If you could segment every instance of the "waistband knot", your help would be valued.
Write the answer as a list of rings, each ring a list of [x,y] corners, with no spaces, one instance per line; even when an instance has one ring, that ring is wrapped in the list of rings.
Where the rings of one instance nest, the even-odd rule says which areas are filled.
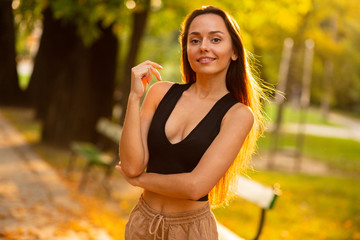
[[[156,238],[164,239],[164,224],[165,220],[164,216],[160,214],[155,214],[150,224],[149,229],[149,233],[152,235],[154,235],[154,240],[158,239]],[[161,224],[161,236],[158,236],[158,231]],[[156,219],[159,219],[156,222],[154,231],[152,230]]]

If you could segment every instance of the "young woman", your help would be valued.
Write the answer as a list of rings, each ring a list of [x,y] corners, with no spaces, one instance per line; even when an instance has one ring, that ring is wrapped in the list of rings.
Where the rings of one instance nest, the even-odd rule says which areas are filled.
[[[132,68],[131,90],[120,145],[120,154],[121,163],[115,167],[130,184],[143,188],[144,190],[139,202],[132,212],[126,227],[125,240],[140,239],[204,239],[209,240],[218,239],[216,223],[210,208],[226,203],[230,198],[236,185],[236,177],[246,169],[248,161],[254,149],[255,143],[261,129],[262,120],[260,100],[263,91],[251,74],[237,24],[231,16],[221,9],[211,6],[207,6],[192,12],[185,20],[180,38],[182,50],[182,70],[184,84],[175,84],[163,81],[154,84],[149,90],[140,109],[140,101],[153,74],[158,80],[162,80],[158,71],[162,66],[148,60]]]

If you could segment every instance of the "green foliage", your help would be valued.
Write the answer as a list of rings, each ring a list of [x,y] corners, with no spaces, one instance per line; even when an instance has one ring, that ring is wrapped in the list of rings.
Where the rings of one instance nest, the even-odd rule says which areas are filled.
[[[45,0],[16,0],[18,1],[13,1],[14,17],[15,23],[17,27],[20,31],[21,33],[24,32],[28,34],[29,33],[33,30],[34,26],[39,19],[41,19],[41,13],[43,9],[46,5],[44,1]]]
[[[29,75],[19,74],[18,73],[19,77],[19,85],[22,90],[25,90],[27,88],[30,78],[30,76]]]
[[[70,23],[77,26],[78,32],[86,45],[91,45],[92,42],[98,38],[100,33],[99,26],[106,27],[114,25],[114,31],[121,32],[126,19],[130,13],[122,0],[43,0],[21,0],[19,6],[14,11],[16,16],[15,18],[16,22],[21,26],[20,32],[25,35],[29,34],[33,28],[35,23],[42,18],[41,12],[49,6],[52,10],[56,19],[60,19],[65,23]]]
[[[181,82],[180,65],[180,59],[181,53],[180,46],[178,39],[180,32],[180,27],[182,19],[178,17],[181,13],[185,15],[185,10],[176,11],[179,9],[174,6],[168,6],[167,8],[163,8],[153,14],[157,16],[149,19],[148,26],[145,38],[142,43],[140,55],[137,62],[141,62],[145,60],[151,60],[157,62],[163,66],[163,70],[161,70],[162,79],[167,81],[176,82]]]
[[[353,53],[360,51],[359,45],[355,43],[359,42],[360,25],[358,19],[358,13],[360,10],[359,1],[346,1],[332,0],[330,1],[315,1],[313,13],[306,30],[305,35],[315,41],[315,64],[313,70],[313,87],[312,91],[315,102],[319,102],[324,92],[324,85],[330,85],[329,90],[333,92],[331,101],[332,105],[344,110],[359,111],[360,107],[360,71],[359,65],[360,59],[358,55]],[[333,70],[329,73],[331,78],[324,78],[325,72],[324,61],[330,61],[333,65]]]
[[[99,28],[99,24],[102,24],[103,27],[107,27],[113,24],[120,24],[126,13],[123,1],[117,0],[80,0],[76,1],[72,0],[53,0],[49,2],[49,3],[54,13],[55,18],[60,19],[65,22],[70,22],[78,26],[78,32],[86,45],[90,45],[92,42],[98,38],[100,33]]]
[[[15,24],[17,42],[16,40],[16,48],[17,52],[20,56],[29,54],[28,50],[25,45],[26,45],[26,40],[29,35],[33,30],[35,26],[39,24],[41,17],[41,12],[44,6],[43,0],[26,0],[21,1],[20,0],[16,1],[13,1],[14,24]]]
[[[191,1],[179,0],[177,1],[163,1],[163,7],[152,15],[145,40],[140,59],[158,58],[161,62],[172,64],[172,69],[176,69],[178,62],[179,54],[174,54],[175,43],[169,35],[178,32],[180,24],[187,13],[203,5],[214,5],[228,10],[236,19],[242,30],[242,35],[246,48],[255,54],[260,62],[262,77],[268,82],[276,84],[278,80],[278,74],[284,38],[291,37],[298,46],[299,64],[295,65],[298,82],[302,77],[304,41],[309,38],[313,39],[315,43],[315,50],[313,68],[311,99],[313,103],[320,103],[324,95],[324,84],[328,83],[331,87],[332,95],[332,105],[344,109],[355,111],[360,111],[360,67],[360,55],[353,52],[359,52],[360,23],[357,18],[360,11],[358,1],[343,1],[337,0],[323,1],[301,0],[257,1],[253,0],[235,1],[205,1],[197,0]],[[325,79],[324,72],[324,62],[327,58],[334,62],[333,79]],[[337,29],[335,34],[331,27],[335,22]]]
[[[324,95],[324,86],[329,84],[332,95],[331,104],[336,107],[353,111],[360,111],[360,55],[355,53],[360,51],[360,23],[357,16],[360,11],[360,5],[358,0],[351,1],[331,0],[327,1],[313,0],[287,0],[269,1],[263,0],[257,1],[253,0],[233,1],[176,0],[176,1],[162,0],[164,1],[152,1],[152,5],[157,3],[157,7],[152,9],[138,62],[147,59],[157,61],[166,66],[168,70],[164,70],[167,79],[180,79],[179,66],[180,51],[177,39],[181,23],[186,15],[191,11],[204,5],[215,5],[229,11],[239,23],[246,48],[257,56],[260,62],[260,68],[261,76],[268,82],[276,84],[278,80],[278,73],[284,39],[288,37],[293,38],[298,47],[299,54],[296,72],[297,81],[301,80],[303,60],[304,40],[311,37],[315,43],[315,49],[313,65],[311,99],[313,103],[320,103]],[[99,26],[113,26],[113,30],[117,33],[123,45],[120,59],[125,55],[128,44],[128,40],[132,30],[130,14],[138,8],[130,10],[125,7],[127,0],[21,0],[19,7],[15,9],[16,21],[20,34],[17,39],[23,39],[24,31],[30,31],[35,22],[41,18],[41,11],[50,5],[57,19],[75,24],[78,28],[78,32],[86,44],[90,45],[99,35]],[[334,67],[330,75],[332,79],[325,79],[325,61],[331,61]],[[136,0],[137,7],[142,7],[143,1]]]

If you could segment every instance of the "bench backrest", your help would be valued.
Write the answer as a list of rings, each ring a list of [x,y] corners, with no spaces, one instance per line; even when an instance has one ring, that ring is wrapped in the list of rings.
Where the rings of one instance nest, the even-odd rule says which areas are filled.
[[[238,196],[246,200],[255,204],[263,209],[271,209],[274,205],[275,201],[277,197],[276,190],[268,186],[266,186],[258,182],[254,181],[240,175],[238,183],[238,187],[236,193]]]
[[[236,194],[240,197],[250,202],[255,204],[261,208],[261,214],[256,235],[252,240],[258,240],[262,232],[264,224],[265,218],[265,214],[267,210],[273,207],[278,195],[277,193],[280,193],[280,189],[275,188],[275,189],[264,185],[258,182],[249,179],[242,176],[240,176],[238,182],[238,186]]]
[[[120,125],[116,124],[105,118],[100,118],[97,123],[96,126],[96,130],[101,134],[105,136],[110,139],[116,143],[119,143],[121,135],[122,129],[122,128]]]

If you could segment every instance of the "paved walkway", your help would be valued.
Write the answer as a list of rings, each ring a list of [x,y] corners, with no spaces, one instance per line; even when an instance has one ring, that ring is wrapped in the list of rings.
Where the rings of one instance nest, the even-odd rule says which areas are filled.
[[[307,135],[311,135],[325,137],[332,137],[346,139],[352,139],[356,141],[360,142],[360,120],[335,113],[331,113],[329,116],[331,122],[339,124],[341,126],[331,126],[315,124],[310,124],[300,125],[296,123],[285,124],[281,127],[281,131],[297,134],[298,132],[302,132]],[[271,132],[273,128],[273,125],[269,124],[268,129]]]
[[[65,240],[92,239],[107,240],[112,239],[105,230],[98,228],[87,221],[83,214],[82,208],[72,199],[68,190],[62,183],[54,170],[36,154],[31,150],[19,132],[15,129],[2,117],[0,112],[0,239],[28,239]]]
[[[330,116],[329,116],[331,120],[338,123],[342,125],[349,130],[350,130],[349,135],[349,137],[359,142],[360,142],[360,119],[351,118],[340,114],[334,113],[330,113]]]

